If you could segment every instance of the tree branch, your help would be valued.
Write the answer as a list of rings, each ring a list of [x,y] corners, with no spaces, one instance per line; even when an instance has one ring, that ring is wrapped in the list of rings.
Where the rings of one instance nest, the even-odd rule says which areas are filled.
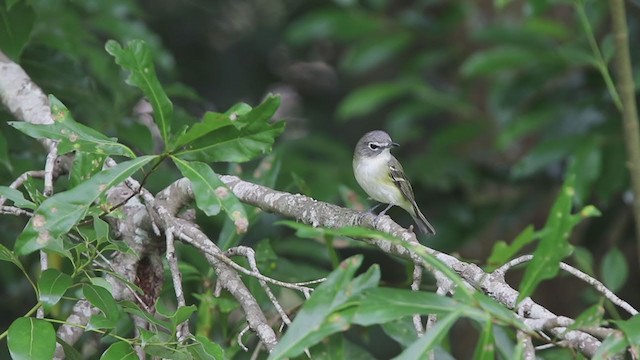
[[[628,33],[624,0],[609,0],[612,19],[616,53],[616,65],[617,85],[620,95],[622,103],[622,112],[624,128],[624,136],[628,160],[627,165],[629,169],[632,187],[634,195],[633,202],[633,208],[635,217],[636,235],[638,255],[638,260],[640,263],[640,138],[634,81],[629,50]]]
[[[384,232],[402,240],[416,244],[451,268],[471,286],[482,291],[508,308],[513,310],[525,318],[536,319],[548,319],[558,317],[554,313],[534,302],[530,297],[515,305],[519,293],[508,285],[502,276],[494,274],[487,274],[475,264],[462,262],[454,257],[418,244],[414,234],[394,222],[387,216],[378,217],[370,213],[364,213],[315,200],[303,195],[286,193],[244,181],[237,177],[225,175],[220,177],[241,201],[266,211],[279,214],[296,219],[303,223],[330,228],[338,228],[350,226],[359,226]],[[576,349],[588,356],[593,356],[601,344],[599,340],[587,333],[574,330],[568,330],[564,327],[558,327],[549,330],[555,337],[565,340],[566,346]],[[416,254],[402,246],[383,239],[358,239],[377,247],[383,251],[419,263],[427,269],[431,269],[430,265],[418,258]],[[444,276],[438,272],[433,272],[437,280]]]

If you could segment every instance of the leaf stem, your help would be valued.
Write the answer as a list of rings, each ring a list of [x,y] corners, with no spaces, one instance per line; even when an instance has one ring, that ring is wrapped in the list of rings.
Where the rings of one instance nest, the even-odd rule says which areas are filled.
[[[620,97],[613,80],[608,70],[607,62],[601,52],[596,39],[587,15],[585,9],[583,0],[576,0],[574,3],[577,14],[595,58],[595,62],[594,65],[601,74],[616,108],[621,111],[623,107]]]

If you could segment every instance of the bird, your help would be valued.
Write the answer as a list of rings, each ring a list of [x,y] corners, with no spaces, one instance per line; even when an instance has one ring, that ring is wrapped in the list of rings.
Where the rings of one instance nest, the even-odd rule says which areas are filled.
[[[436,231],[419,209],[416,203],[412,187],[404,172],[400,163],[390,152],[390,148],[399,146],[398,143],[393,142],[389,134],[381,130],[375,130],[364,134],[356,144],[352,164],[355,177],[358,183],[367,194],[374,200],[389,205],[377,216],[382,216],[393,206],[399,206],[410,214],[422,233],[435,235]]]

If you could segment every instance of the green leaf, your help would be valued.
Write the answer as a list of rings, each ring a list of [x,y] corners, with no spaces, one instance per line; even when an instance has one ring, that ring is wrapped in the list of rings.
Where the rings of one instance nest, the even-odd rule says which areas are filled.
[[[147,312],[140,309],[139,305],[130,301],[121,301],[120,304],[124,310],[126,312],[133,315],[138,316],[155,325],[168,330],[172,329],[170,322],[165,320],[159,319],[155,316]]]
[[[631,354],[640,354],[640,314],[637,314],[629,319],[622,321],[615,321],[616,325],[622,330],[628,342],[632,349]]]
[[[570,172],[576,175],[575,189],[576,193],[575,199],[576,205],[582,205],[587,202],[591,194],[591,188],[593,184],[600,176],[602,160],[602,153],[598,139],[587,139],[575,152],[570,167]]]
[[[176,156],[188,160],[196,160],[208,162],[245,162],[270,151],[275,139],[284,129],[285,124],[282,120],[273,124],[268,123],[280,104],[280,100],[278,96],[269,95],[260,105],[243,115],[239,115],[234,121],[234,126],[227,126],[219,128],[191,142],[187,149],[177,152]]]
[[[188,347],[189,352],[193,355],[195,359],[203,359],[224,360],[225,356],[224,351],[221,346],[213,342],[206,337],[202,336],[196,335],[194,344],[193,344]]]
[[[379,18],[371,15],[364,11],[359,11],[355,9],[335,8],[327,8],[314,11],[298,19],[291,24],[287,30],[286,35],[287,39],[294,44],[303,44],[318,39],[353,40],[369,34],[382,26],[381,22]]]
[[[44,248],[58,251],[62,248],[60,236],[66,233],[83,218],[94,201],[112,187],[118,184],[137,171],[143,166],[155,158],[155,156],[144,156],[117,165],[111,168],[102,171],[90,179],[70,190],[56,194],[43,202],[37,209],[25,228],[16,241],[15,250],[19,255],[25,255]]]
[[[34,209],[36,206],[32,201],[26,200],[21,192],[15,189],[5,186],[0,186],[0,196],[5,198],[13,202],[15,206],[21,208]]]
[[[598,66],[598,62],[593,53],[590,49],[569,44],[565,44],[557,48],[558,54],[568,63],[576,67],[583,67],[586,65],[597,67]]]
[[[604,308],[601,300],[600,302],[588,308],[587,310],[583,311],[567,329],[570,330],[598,327],[602,324],[602,320],[604,315]]]
[[[277,221],[275,225],[284,225],[296,230],[296,236],[304,238],[320,238],[328,236],[342,236],[360,238],[383,239],[392,241],[397,240],[390,235],[386,233],[362,227],[345,227],[333,229],[328,228],[316,227],[288,220]]]
[[[241,102],[235,104],[228,109],[225,113],[225,115],[229,116],[230,118],[235,119],[240,116],[242,116],[248,114],[252,109],[252,107],[248,104]]]
[[[502,326],[494,326],[493,329],[494,342],[497,353],[498,358],[507,359],[523,359],[521,357],[514,356],[515,345],[512,330]]]
[[[140,40],[133,40],[128,42],[125,49],[117,42],[113,40],[108,40],[105,46],[105,50],[115,58],[116,63],[126,70],[131,72],[127,79],[127,83],[140,89],[149,100],[153,108],[153,117],[159,127],[163,140],[167,143],[169,139],[171,122],[173,117],[173,105],[167,96],[158,79],[155,71],[152,54],[150,49],[144,41]]]
[[[109,224],[98,216],[94,216],[93,218],[93,222],[96,239],[99,241],[104,240],[108,240],[109,236]]]
[[[13,172],[13,166],[12,166],[8,151],[8,147],[6,139],[1,133],[0,135],[0,164],[4,165],[4,166],[9,172]]]
[[[493,324],[491,320],[487,320],[483,328],[477,343],[473,359],[484,360],[491,360],[495,359],[495,350],[493,330]]]
[[[545,107],[537,109],[527,109],[527,112],[515,115],[511,120],[506,123],[499,133],[496,141],[496,145],[498,149],[503,151],[507,150],[509,146],[524,137],[538,131],[543,131],[548,124],[554,122],[559,116],[557,108],[554,107],[550,108]]]
[[[249,224],[246,211],[240,202],[230,189],[222,182],[209,165],[201,162],[188,162],[172,156],[174,162],[184,176],[188,178],[191,182],[197,206],[209,216],[214,216],[223,208],[228,216],[234,223],[236,228],[236,232],[240,234],[246,232]]]
[[[136,352],[128,342],[122,341],[118,341],[109,346],[109,348],[104,352],[100,358],[102,360],[138,360],[138,356]]]
[[[101,331],[115,329],[117,325],[117,320],[110,319],[100,314],[91,316],[86,327],[87,331],[97,330]]]
[[[439,317],[437,324],[422,337],[420,338],[398,356],[393,359],[404,360],[424,359],[428,358],[428,354],[434,349],[436,345],[440,344],[447,334],[450,328],[461,315],[460,311],[453,311],[440,319]]]
[[[468,77],[487,75],[501,71],[518,69],[535,63],[534,59],[537,59],[540,55],[540,51],[523,47],[507,46],[503,47],[497,47],[477,52],[470,56],[463,64],[461,68],[461,72],[463,76]]]
[[[400,318],[417,314],[446,314],[456,309],[467,306],[453,299],[432,293],[414,291],[402,289],[380,288],[374,288],[366,291],[362,294],[361,301],[351,322],[364,326],[385,323]]]
[[[19,121],[9,122],[8,124],[29,136],[38,139],[45,138],[59,140],[58,147],[58,153],[63,154],[73,151],[90,153],[101,155],[118,155],[132,158],[135,157],[135,153],[123,144],[118,143],[116,139],[109,138],[97,131],[93,129],[75,121],[72,117],[68,109],[56,98],[50,94],[49,99],[54,124],[35,124]]]
[[[629,344],[625,336],[618,333],[614,333],[605,338],[605,339],[598,348],[592,359],[600,360],[603,359],[611,359],[615,358],[615,355],[620,353],[624,351]]]
[[[52,359],[55,350],[56,336],[53,326],[48,322],[43,320],[31,318],[20,317],[14,321],[8,329],[7,340],[9,350],[12,359],[17,360],[47,360]]]
[[[398,55],[411,44],[412,37],[410,32],[397,32],[395,33],[382,34],[379,36],[366,38],[362,41],[349,48],[346,54],[342,59],[341,66],[345,71],[356,74],[368,71],[381,64],[394,56]]]
[[[214,131],[224,127],[233,125],[233,123],[228,115],[211,112],[207,112],[203,117],[201,122],[194,124],[185,132],[177,138],[173,145],[174,150],[179,148]]]
[[[407,317],[403,318],[399,318],[392,321],[381,324],[383,331],[390,337],[398,343],[404,349],[411,345],[416,339],[416,332],[411,318]]]
[[[602,280],[605,286],[615,293],[620,290],[625,283],[628,277],[628,267],[626,259],[624,255],[617,247],[612,247],[605,255],[602,262],[600,272]]]
[[[576,218],[571,214],[572,202],[575,193],[574,189],[575,175],[570,173],[567,178],[549,214],[547,222],[544,228],[541,232],[539,244],[534,253],[533,258],[528,264],[522,281],[519,288],[520,293],[517,300],[518,304],[523,299],[531,295],[539,283],[546,279],[553,278],[557,274],[559,267],[559,262],[571,253],[573,247],[567,242],[571,231],[576,222]]]
[[[55,269],[46,269],[41,275],[38,281],[39,299],[42,302],[48,305],[53,305],[57,303],[67,290],[73,283],[72,277]]]
[[[369,360],[377,358],[362,347],[356,344],[340,334],[335,334],[326,338],[319,344],[309,349],[310,353],[312,356],[313,360],[334,360],[338,359],[359,360]]]
[[[59,338],[57,338],[57,343],[58,343],[62,346],[64,353],[64,355],[66,360],[83,360],[83,358],[80,352],[63,340]]]
[[[75,153],[69,179],[71,188],[72,188],[89,179],[94,175],[102,170],[104,162],[108,156],[80,151]]]
[[[121,313],[120,308],[109,291],[103,287],[86,284],[82,288],[83,295],[92,305],[100,309],[108,319],[115,320],[119,319]]]
[[[343,314],[333,312],[344,308],[350,299],[367,289],[377,286],[380,276],[379,268],[375,265],[369,268],[367,272],[355,278],[353,276],[362,263],[362,256],[358,255],[347,259],[341,263],[339,267],[328,276],[326,281],[316,288],[309,299],[305,302],[302,308],[279,343],[269,355],[269,359],[280,359],[286,357],[292,357],[301,354],[304,350],[320,341],[325,337],[340,330],[346,330],[348,323]]]
[[[368,115],[374,112],[388,103],[402,96],[409,94],[412,88],[405,82],[389,82],[387,83],[379,83],[358,88],[345,97],[339,105],[335,115],[340,119],[345,120],[356,117]]]
[[[176,348],[166,342],[154,341],[154,343],[149,344],[144,347],[145,354],[151,355],[155,358],[169,359],[176,360],[191,360],[192,358],[190,354],[186,349],[182,348]]]
[[[19,1],[10,6],[4,6],[4,4],[0,4],[0,30],[0,49],[9,57],[16,62],[19,62],[23,50],[28,42],[36,19],[36,15],[29,1]]]
[[[194,305],[184,306],[180,307],[174,312],[170,312],[165,309],[164,306],[159,303],[157,306],[157,310],[158,314],[162,315],[170,320],[172,324],[174,329],[180,324],[189,319],[189,318],[198,308]]]
[[[15,264],[19,267],[22,268],[22,266],[20,262],[18,257],[15,254],[2,244],[0,242],[0,260],[3,261],[11,262]]]
[[[499,241],[495,243],[491,254],[487,262],[490,267],[494,269],[504,264],[520,251],[522,248],[538,238],[539,234],[535,232],[533,226],[529,225],[518,235],[510,245],[507,244],[503,241]]]
[[[589,250],[584,247],[579,246],[575,246],[572,256],[578,269],[588,274],[593,276],[595,274],[593,265],[594,261],[593,256]]]
[[[584,142],[583,136],[565,136],[565,137],[541,141],[513,166],[511,174],[515,179],[517,179],[532,175],[550,165],[564,159],[575,152]]]

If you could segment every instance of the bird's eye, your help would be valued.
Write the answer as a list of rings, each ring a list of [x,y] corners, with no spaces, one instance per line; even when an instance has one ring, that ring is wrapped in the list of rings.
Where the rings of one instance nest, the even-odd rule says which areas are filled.
[[[374,143],[369,143],[369,148],[372,150],[377,150],[379,147],[380,146]]]

